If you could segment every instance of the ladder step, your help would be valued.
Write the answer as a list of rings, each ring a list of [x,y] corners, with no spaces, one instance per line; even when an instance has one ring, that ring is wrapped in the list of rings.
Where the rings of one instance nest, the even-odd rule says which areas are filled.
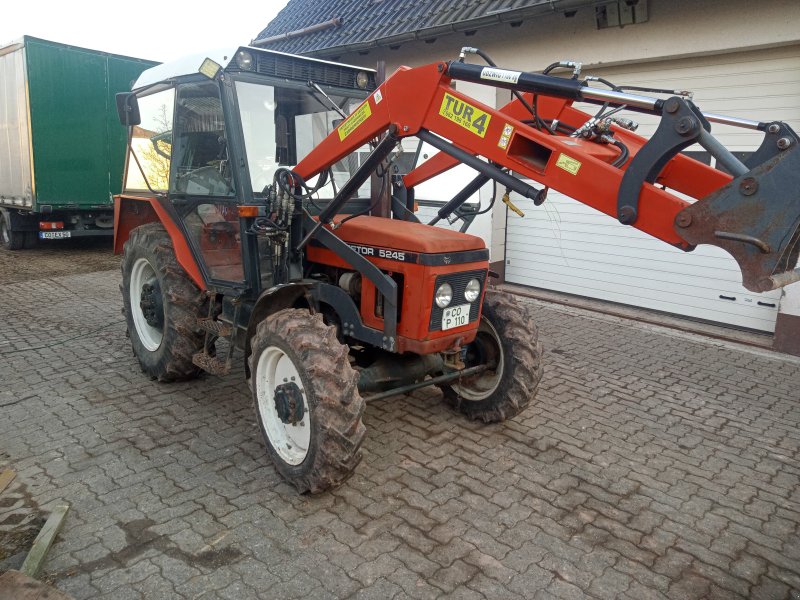
[[[224,361],[219,359],[204,352],[199,352],[194,354],[192,360],[193,364],[199,367],[210,374],[220,376],[228,374],[231,369],[231,361],[229,360]]]
[[[205,317],[197,319],[197,324],[202,330],[222,338],[227,338],[231,336],[232,332],[232,328],[229,324],[209,318]]]

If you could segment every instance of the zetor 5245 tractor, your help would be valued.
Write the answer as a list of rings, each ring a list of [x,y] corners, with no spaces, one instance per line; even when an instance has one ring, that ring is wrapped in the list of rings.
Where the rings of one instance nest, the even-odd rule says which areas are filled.
[[[542,374],[541,347],[528,311],[509,296],[491,289],[488,250],[480,238],[464,233],[473,215],[463,204],[489,180],[523,196],[541,205],[550,186],[685,251],[702,242],[722,246],[740,263],[746,287],[760,292],[796,281],[800,211],[797,199],[798,139],[789,126],[702,113],[685,93],[649,89],[665,98],[636,95],[603,80],[604,87],[588,85],[576,63],[555,63],[541,74],[499,69],[479,49],[465,48],[458,60],[399,70],[379,86],[372,70],[241,46],[225,54],[157,66],[141,74],[132,92],[116,96],[120,119],[131,131],[123,194],[115,199],[115,252],[122,252],[123,300],[130,340],[142,370],[154,380],[169,381],[229,372],[235,349],[241,349],[266,447],[279,472],[301,491],[320,492],[346,480],[360,460],[365,399],[391,396],[429,385],[440,387],[447,402],[471,418],[493,423],[515,416],[532,400]],[[430,225],[415,217],[414,187],[463,162],[478,174],[441,207]],[[765,135],[762,147],[743,164],[710,134],[710,121],[761,130]],[[511,89],[515,99],[495,110],[464,95],[452,85],[454,79]],[[425,163],[401,170],[400,139],[413,136],[440,151]],[[661,116],[661,126],[649,141],[632,133],[635,123],[617,116],[620,107]],[[717,170],[679,153],[694,142],[705,147],[725,170]],[[444,217],[465,221],[461,233],[431,226]],[[601,105],[595,116],[573,108],[575,99]],[[490,66],[465,63],[467,53],[480,55]],[[547,75],[556,68],[573,68],[573,78]],[[668,191],[673,189],[698,200],[692,203]],[[539,190],[517,176],[543,184]]]

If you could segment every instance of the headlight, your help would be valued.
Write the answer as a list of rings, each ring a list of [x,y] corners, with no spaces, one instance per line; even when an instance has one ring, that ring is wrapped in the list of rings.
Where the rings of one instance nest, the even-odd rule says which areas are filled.
[[[440,308],[444,308],[448,306],[452,299],[453,294],[451,285],[448,283],[443,283],[437,288],[435,296],[435,301],[436,305]]]
[[[471,279],[467,284],[465,288],[464,296],[467,301],[471,303],[475,301],[480,296],[481,288],[480,282],[476,279]]]
[[[252,54],[246,51],[242,50],[237,53],[235,57],[236,63],[238,67],[244,70],[252,70],[254,65],[253,64],[253,58]]]
[[[366,88],[369,82],[369,78],[367,73],[362,71],[357,73],[356,78],[356,83],[359,88],[364,89]]]

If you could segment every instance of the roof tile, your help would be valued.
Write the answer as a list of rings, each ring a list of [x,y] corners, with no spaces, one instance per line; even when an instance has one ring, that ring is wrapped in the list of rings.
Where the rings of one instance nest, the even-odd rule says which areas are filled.
[[[312,53],[355,44],[376,45],[379,41],[412,33],[423,38],[428,28],[434,35],[437,28],[453,24],[460,30],[467,30],[472,21],[477,26],[488,18],[548,3],[551,0],[289,0],[288,4],[254,39],[261,39],[295,31],[336,18],[343,19],[343,25],[312,33],[271,43],[267,46],[273,50],[296,53]]]

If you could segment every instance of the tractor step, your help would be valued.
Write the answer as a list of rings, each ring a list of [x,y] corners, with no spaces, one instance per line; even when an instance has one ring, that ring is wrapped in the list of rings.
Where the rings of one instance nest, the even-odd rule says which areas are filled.
[[[193,355],[192,361],[194,365],[213,375],[221,376],[229,373],[231,369],[231,363],[230,359],[223,361],[216,357],[210,355],[205,352],[199,352]]]
[[[232,333],[232,326],[224,322],[205,317],[197,319],[197,324],[199,328],[206,332],[219,337],[226,338],[230,337]]]

